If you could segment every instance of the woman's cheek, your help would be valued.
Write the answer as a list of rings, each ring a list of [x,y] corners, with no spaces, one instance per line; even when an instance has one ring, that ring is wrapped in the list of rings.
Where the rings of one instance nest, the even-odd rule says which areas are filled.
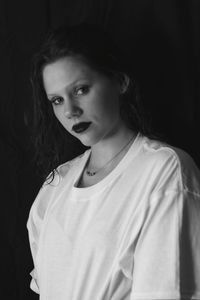
[[[54,114],[58,120],[61,120],[62,119],[64,114],[62,114],[61,109],[62,108],[60,108],[56,106],[53,108]]]

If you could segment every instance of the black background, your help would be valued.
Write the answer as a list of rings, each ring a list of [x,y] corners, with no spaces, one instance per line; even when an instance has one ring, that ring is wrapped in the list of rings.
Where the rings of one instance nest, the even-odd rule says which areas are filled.
[[[101,24],[109,31],[117,43],[126,50],[140,85],[144,105],[154,128],[165,137],[167,141],[175,146],[182,148],[192,155],[197,164],[200,165],[199,131],[200,95],[199,79],[200,69],[200,2],[196,0],[108,0],[23,0],[19,1],[7,0],[0,0],[0,132],[1,188],[0,231],[1,235],[0,266],[2,277],[0,289],[0,297],[13,300],[38,299],[36,295],[29,290],[29,273],[33,267],[28,243],[26,225],[29,210],[41,184],[41,180],[36,174],[32,159],[33,153],[30,141],[30,122],[32,115],[32,101],[29,76],[31,55],[38,49],[39,45],[48,29],[66,23],[71,25],[84,21]],[[71,158],[72,154],[69,148],[66,157]]]

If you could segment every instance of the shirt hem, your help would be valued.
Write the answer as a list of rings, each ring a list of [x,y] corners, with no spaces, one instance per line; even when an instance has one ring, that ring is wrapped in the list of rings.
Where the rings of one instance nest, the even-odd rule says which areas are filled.
[[[181,294],[179,293],[172,293],[174,294],[168,293],[152,293],[154,294],[148,293],[132,293],[131,296],[130,300],[167,300],[200,300],[200,292],[199,294],[195,294],[191,292],[186,292]]]

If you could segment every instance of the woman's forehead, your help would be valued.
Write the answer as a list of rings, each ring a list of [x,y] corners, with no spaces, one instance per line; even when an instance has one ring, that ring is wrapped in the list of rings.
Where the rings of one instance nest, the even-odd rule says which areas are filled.
[[[70,57],[66,57],[58,60],[45,66],[43,70],[43,80],[45,89],[53,89],[57,86],[60,86],[64,84],[68,86],[79,80],[89,79],[91,80],[96,72],[88,65],[84,62],[79,59],[74,58]]]

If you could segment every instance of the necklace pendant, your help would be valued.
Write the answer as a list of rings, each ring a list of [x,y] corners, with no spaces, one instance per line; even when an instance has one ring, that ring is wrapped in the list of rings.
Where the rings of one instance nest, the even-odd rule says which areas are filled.
[[[86,174],[89,176],[93,176],[97,173],[96,172],[92,172],[88,170],[87,169]]]

